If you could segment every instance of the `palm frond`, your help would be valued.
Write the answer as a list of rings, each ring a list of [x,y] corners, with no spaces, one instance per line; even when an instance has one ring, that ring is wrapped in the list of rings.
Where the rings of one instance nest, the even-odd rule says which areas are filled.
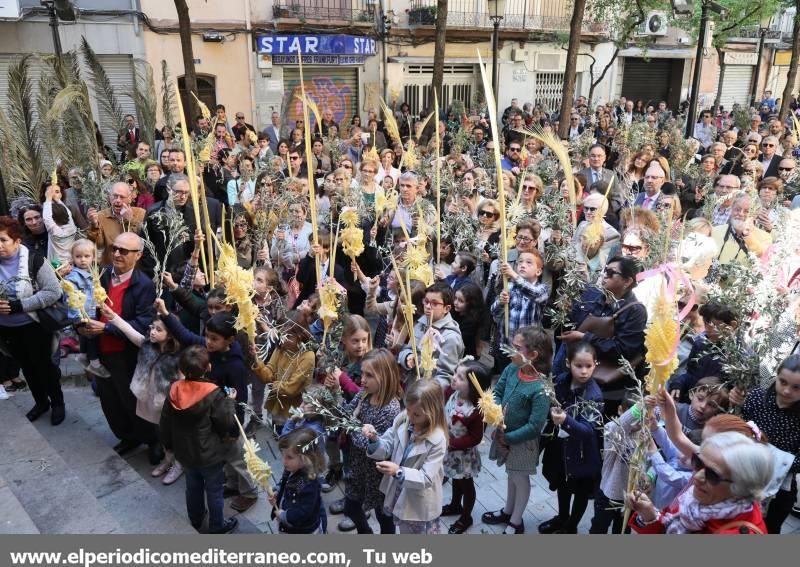
[[[124,112],[120,104],[114,88],[106,72],[86,38],[82,36],[81,45],[81,51],[89,70],[99,108],[107,114],[111,122],[110,127],[116,132],[120,130],[124,124]]]
[[[136,80],[134,88],[133,97],[141,131],[142,140],[153,146],[155,139],[155,135],[157,115],[157,97],[152,68],[148,62],[141,60],[135,61],[136,76]]]
[[[166,60],[161,60],[161,99],[162,121],[164,126],[169,126],[174,129],[175,123],[174,119],[176,103],[175,102],[175,93],[171,87],[172,81]]]
[[[0,109],[0,137],[2,141],[3,170],[10,181],[12,194],[26,194],[38,201],[41,190],[41,185],[46,176],[43,165],[41,145],[39,139],[38,124],[34,117],[34,104],[29,73],[29,62],[30,56],[26,55],[10,66],[8,73],[8,107],[6,113]]]

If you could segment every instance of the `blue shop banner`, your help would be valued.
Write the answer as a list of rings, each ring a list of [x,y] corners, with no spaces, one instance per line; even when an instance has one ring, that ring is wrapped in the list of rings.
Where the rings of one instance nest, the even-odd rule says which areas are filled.
[[[284,35],[274,34],[257,36],[257,50],[259,54],[276,55],[288,55],[295,56],[299,54],[308,55],[338,55],[371,56],[376,54],[376,41],[369,37],[346,35]]]

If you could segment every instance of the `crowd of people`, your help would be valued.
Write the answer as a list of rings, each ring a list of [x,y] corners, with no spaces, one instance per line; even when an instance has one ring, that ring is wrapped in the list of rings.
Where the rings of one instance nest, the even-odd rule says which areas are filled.
[[[0,217],[0,338],[3,386],[7,391],[31,389],[35,404],[26,416],[33,422],[48,413],[56,427],[66,416],[58,359],[79,350],[121,456],[145,444],[154,475],[170,485],[185,475],[187,514],[193,527],[213,533],[231,533],[238,522],[222,514],[225,497],[238,512],[250,509],[260,494],[245,457],[245,441],[263,426],[277,437],[283,464],[268,495],[278,532],[325,533],[329,515],[344,514],[338,529],[372,533],[368,518],[373,512],[382,533],[438,533],[441,517],[453,518],[448,533],[462,534],[477,522],[503,526],[505,533],[575,533],[592,500],[591,533],[779,533],[789,513],[796,513],[800,456],[800,355],[798,345],[800,264],[797,120],[781,121],[769,95],[758,109],[704,110],[687,140],[681,112],[623,99],[591,109],[583,96],[575,101],[566,138],[559,141],[557,115],[515,98],[494,125],[485,104],[468,113],[458,103],[426,121],[411,115],[407,103],[337,120],[324,99],[316,120],[285,125],[277,111],[264,129],[255,129],[239,111],[232,126],[222,104],[187,128],[164,126],[151,146],[129,115],[114,148],[106,148],[97,173],[62,162],[37,201],[16,199],[10,216]],[[489,457],[508,472],[505,506],[474,517],[482,459],[478,447],[489,434]],[[535,527],[522,522],[537,470],[557,495],[558,515]],[[679,330],[667,346],[668,360],[653,360],[651,339],[671,324]],[[107,203],[88,202],[85,185],[102,181]],[[342,484],[345,497],[326,508],[321,496]],[[666,382],[653,384],[654,368],[673,363]],[[451,501],[443,502],[443,484],[451,483]]]

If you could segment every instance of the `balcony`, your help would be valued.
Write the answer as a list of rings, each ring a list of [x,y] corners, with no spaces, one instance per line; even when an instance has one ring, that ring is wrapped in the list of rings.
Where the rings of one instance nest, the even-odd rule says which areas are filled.
[[[511,31],[545,31],[560,32],[569,30],[571,15],[572,3],[565,0],[506,0],[505,16],[500,22],[501,29]],[[489,17],[488,1],[484,0],[451,0],[448,4],[447,28],[491,28],[493,24]],[[435,26],[437,0],[410,0],[406,23],[409,27],[426,26]],[[603,32],[604,26],[585,22],[584,31]]]
[[[376,2],[368,0],[273,0],[273,16],[275,20],[286,19],[304,21],[308,20],[315,21],[329,21],[372,24],[375,18]]]

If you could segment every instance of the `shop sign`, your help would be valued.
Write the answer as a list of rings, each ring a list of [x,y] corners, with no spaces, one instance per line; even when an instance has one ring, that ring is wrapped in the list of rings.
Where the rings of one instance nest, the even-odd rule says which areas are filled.
[[[352,65],[363,64],[366,60],[366,56],[352,55],[323,55],[303,54],[302,58],[303,64],[314,65]],[[273,64],[280,65],[296,65],[298,62],[298,55],[273,55],[272,60]]]
[[[334,55],[345,56],[349,55],[361,57],[375,55],[377,51],[376,41],[368,37],[338,34],[334,35],[282,35],[274,34],[257,36],[257,50],[258,54],[279,55],[288,55],[295,56],[299,54],[308,55]]]

